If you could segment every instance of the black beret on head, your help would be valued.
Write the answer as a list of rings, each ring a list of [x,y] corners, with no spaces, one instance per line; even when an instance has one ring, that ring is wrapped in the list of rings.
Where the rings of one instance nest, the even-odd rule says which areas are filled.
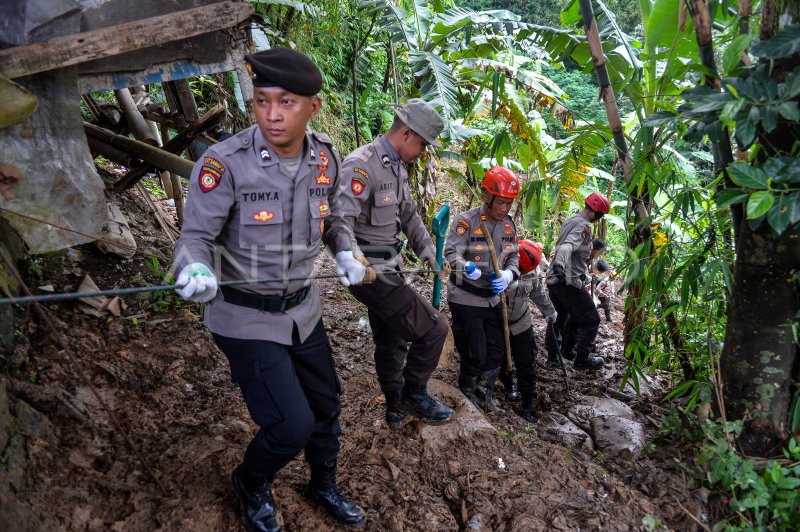
[[[293,93],[305,96],[314,96],[322,89],[322,75],[315,63],[305,55],[292,49],[281,47],[276,47],[268,50],[246,55],[245,60],[249,66],[255,87],[266,87],[277,86]]]

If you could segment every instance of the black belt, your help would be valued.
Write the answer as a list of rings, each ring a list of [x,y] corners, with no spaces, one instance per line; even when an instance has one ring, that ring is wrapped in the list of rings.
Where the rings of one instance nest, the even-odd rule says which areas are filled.
[[[398,240],[393,243],[385,244],[373,244],[356,236],[356,240],[364,256],[368,258],[377,258],[385,260],[391,259],[400,254],[403,246],[403,241]]]
[[[283,312],[297,306],[304,301],[310,290],[309,285],[291,294],[284,296],[274,296],[262,295],[240,291],[230,287],[224,286],[220,288],[225,302],[240,306],[256,309],[273,313],[278,313]]]
[[[465,282],[458,284],[456,280],[456,274],[451,273],[450,277],[450,281],[457,287],[465,291],[483,298],[488,298],[498,295],[493,292],[493,289],[486,289],[480,288]]]

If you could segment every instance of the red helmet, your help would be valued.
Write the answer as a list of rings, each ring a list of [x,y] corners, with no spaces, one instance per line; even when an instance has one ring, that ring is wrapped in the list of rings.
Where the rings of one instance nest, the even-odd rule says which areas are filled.
[[[537,267],[541,259],[543,247],[541,243],[535,242],[525,239],[518,242],[519,262],[520,269],[525,273],[532,271]]]
[[[585,200],[585,205],[590,209],[596,212],[607,214],[610,212],[610,203],[608,199],[603,195],[597,192],[592,192]]]
[[[491,194],[506,198],[514,199],[518,197],[520,189],[519,181],[516,175],[510,170],[502,166],[492,166],[486,173],[480,188]]]

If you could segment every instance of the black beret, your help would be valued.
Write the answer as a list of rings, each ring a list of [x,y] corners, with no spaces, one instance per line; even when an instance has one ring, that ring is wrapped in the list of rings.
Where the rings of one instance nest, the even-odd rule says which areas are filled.
[[[322,89],[322,74],[314,62],[305,55],[292,49],[281,47],[276,47],[268,50],[246,55],[245,60],[249,67],[254,87],[266,87],[277,86],[296,94],[307,96],[314,96]]]

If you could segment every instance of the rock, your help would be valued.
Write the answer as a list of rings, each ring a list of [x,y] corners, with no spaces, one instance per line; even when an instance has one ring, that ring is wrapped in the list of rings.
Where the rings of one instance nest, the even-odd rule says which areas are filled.
[[[6,386],[6,379],[4,376],[0,376],[0,452],[6,448],[10,435],[14,432],[12,425],[13,419],[10,411],[9,398]]]
[[[540,417],[539,426],[542,429],[553,435],[564,445],[569,448],[582,450],[588,452],[594,451],[594,445],[591,438],[588,434],[573,423],[565,416],[556,412],[547,412]]]
[[[645,445],[645,433],[641,424],[630,419],[614,415],[602,417],[595,417],[591,419],[591,430],[596,446],[605,452],[607,456],[628,459],[637,459]]]
[[[458,440],[475,442],[482,436],[492,438],[497,438],[497,430],[487,421],[483,415],[459,390],[436,379],[431,379],[428,384],[428,393],[449,406],[454,410],[453,418],[445,424],[436,426],[422,423],[419,433],[423,441],[424,450],[426,457],[433,457],[451,446],[456,445]]]
[[[102,239],[95,242],[96,246],[104,253],[112,253],[124,258],[132,258],[136,253],[137,245],[129,227],[128,221],[119,208],[115,205],[111,203],[107,203],[107,218],[100,235]]]
[[[604,398],[589,396],[584,396],[581,404],[575,405],[568,410],[567,417],[582,429],[589,432],[590,420],[596,417],[601,417],[616,416],[634,420],[634,413],[632,409],[624,403],[618,400],[610,398]]]

